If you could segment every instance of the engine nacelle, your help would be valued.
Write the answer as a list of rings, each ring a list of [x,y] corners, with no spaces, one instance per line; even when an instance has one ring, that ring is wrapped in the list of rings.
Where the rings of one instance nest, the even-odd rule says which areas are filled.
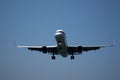
[[[47,53],[47,47],[45,46],[42,47],[42,52],[45,53]]]
[[[82,49],[83,51],[82,46],[78,46],[78,48],[77,49],[79,53],[82,53]]]

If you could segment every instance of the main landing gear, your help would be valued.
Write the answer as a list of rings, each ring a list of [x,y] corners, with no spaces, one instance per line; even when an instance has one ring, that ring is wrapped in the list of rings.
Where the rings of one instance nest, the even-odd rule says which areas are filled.
[[[57,58],[54,56],[54,53],[52,57],[51,55],[51,59],[54,60]],[[74,55],[71,55],[71,60],[74,60],[75,59]]]
[[[71,56],[71,60],[74,60],[75,59],[73,55]]]
[[[50,57],[52,58],[50,59],[55,60],[55,56],[54,55]]]
[[[51,59],[54,60],[57,58],[53,55],[52,57],[51,55]],[[75,58],[72,54],[71,59],[72,60],[76,59]]]

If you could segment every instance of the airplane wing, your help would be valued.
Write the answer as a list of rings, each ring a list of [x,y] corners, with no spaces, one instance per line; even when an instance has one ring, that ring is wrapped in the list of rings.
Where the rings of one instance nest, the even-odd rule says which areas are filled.
[[[39,51],[45,53],[51,53],[58,54],[57,50],[57,46],[17,46],[17,48],[27,48],[28,50],[35,51]]]
[[[106,45],[96,46],[75,46],[77,47],[73,46],[69,46],[68,49],[68,51],[71,56],[71,54],[78,55],[76,54],[81,54],[81,53],[86,51],[87,52],[88,51],[97,50],[101,48],[108,47],[114,46],[112,45],[114,44],[110,45]]]
[[[110,47],[114,45],[114,44],[110,45],[106,45],[94,46],[68,46],[67,49],[69,54],[72,55],[70,54],[76,55],[81,54],[81,53],[86,51],[87,52],[88,51],[97,50],[101,48],[108,47]],[[17,48],[27,48],[28,50],[35,51],[39,51],[45,53],[50,53],[48,54],[53,55],[53,53],[56,55],[61,55],[58,53],[57,46],[17,46]]]

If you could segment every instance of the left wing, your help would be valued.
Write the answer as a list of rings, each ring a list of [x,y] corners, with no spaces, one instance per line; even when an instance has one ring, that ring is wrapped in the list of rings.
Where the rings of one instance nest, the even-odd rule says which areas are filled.
[[[77,47],[73,46],[69,46],[68,49],[69,54],[73,54],[76,55],[81,53],[85,51],[87,52],[88,51],[97,50],[101,48],[114,46],[112,45],[114,44],[111,45],[107,45],[95,46],[75,46]]]
[[[57,50],[57,46],[17,46],[17,48],[27,48],[29,50],[34,51],[32,50],[36,51],[39,51],[45,53],[51,53],[58,54]]]

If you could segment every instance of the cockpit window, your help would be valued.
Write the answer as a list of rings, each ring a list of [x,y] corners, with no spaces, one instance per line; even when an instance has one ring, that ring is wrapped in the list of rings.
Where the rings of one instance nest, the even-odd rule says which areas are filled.
[[[63,31],[59,31],[61,33],[65,33]]]
[[[58,30],[55,32],[60,33],[64,33],[64,31],[62,30]]]

